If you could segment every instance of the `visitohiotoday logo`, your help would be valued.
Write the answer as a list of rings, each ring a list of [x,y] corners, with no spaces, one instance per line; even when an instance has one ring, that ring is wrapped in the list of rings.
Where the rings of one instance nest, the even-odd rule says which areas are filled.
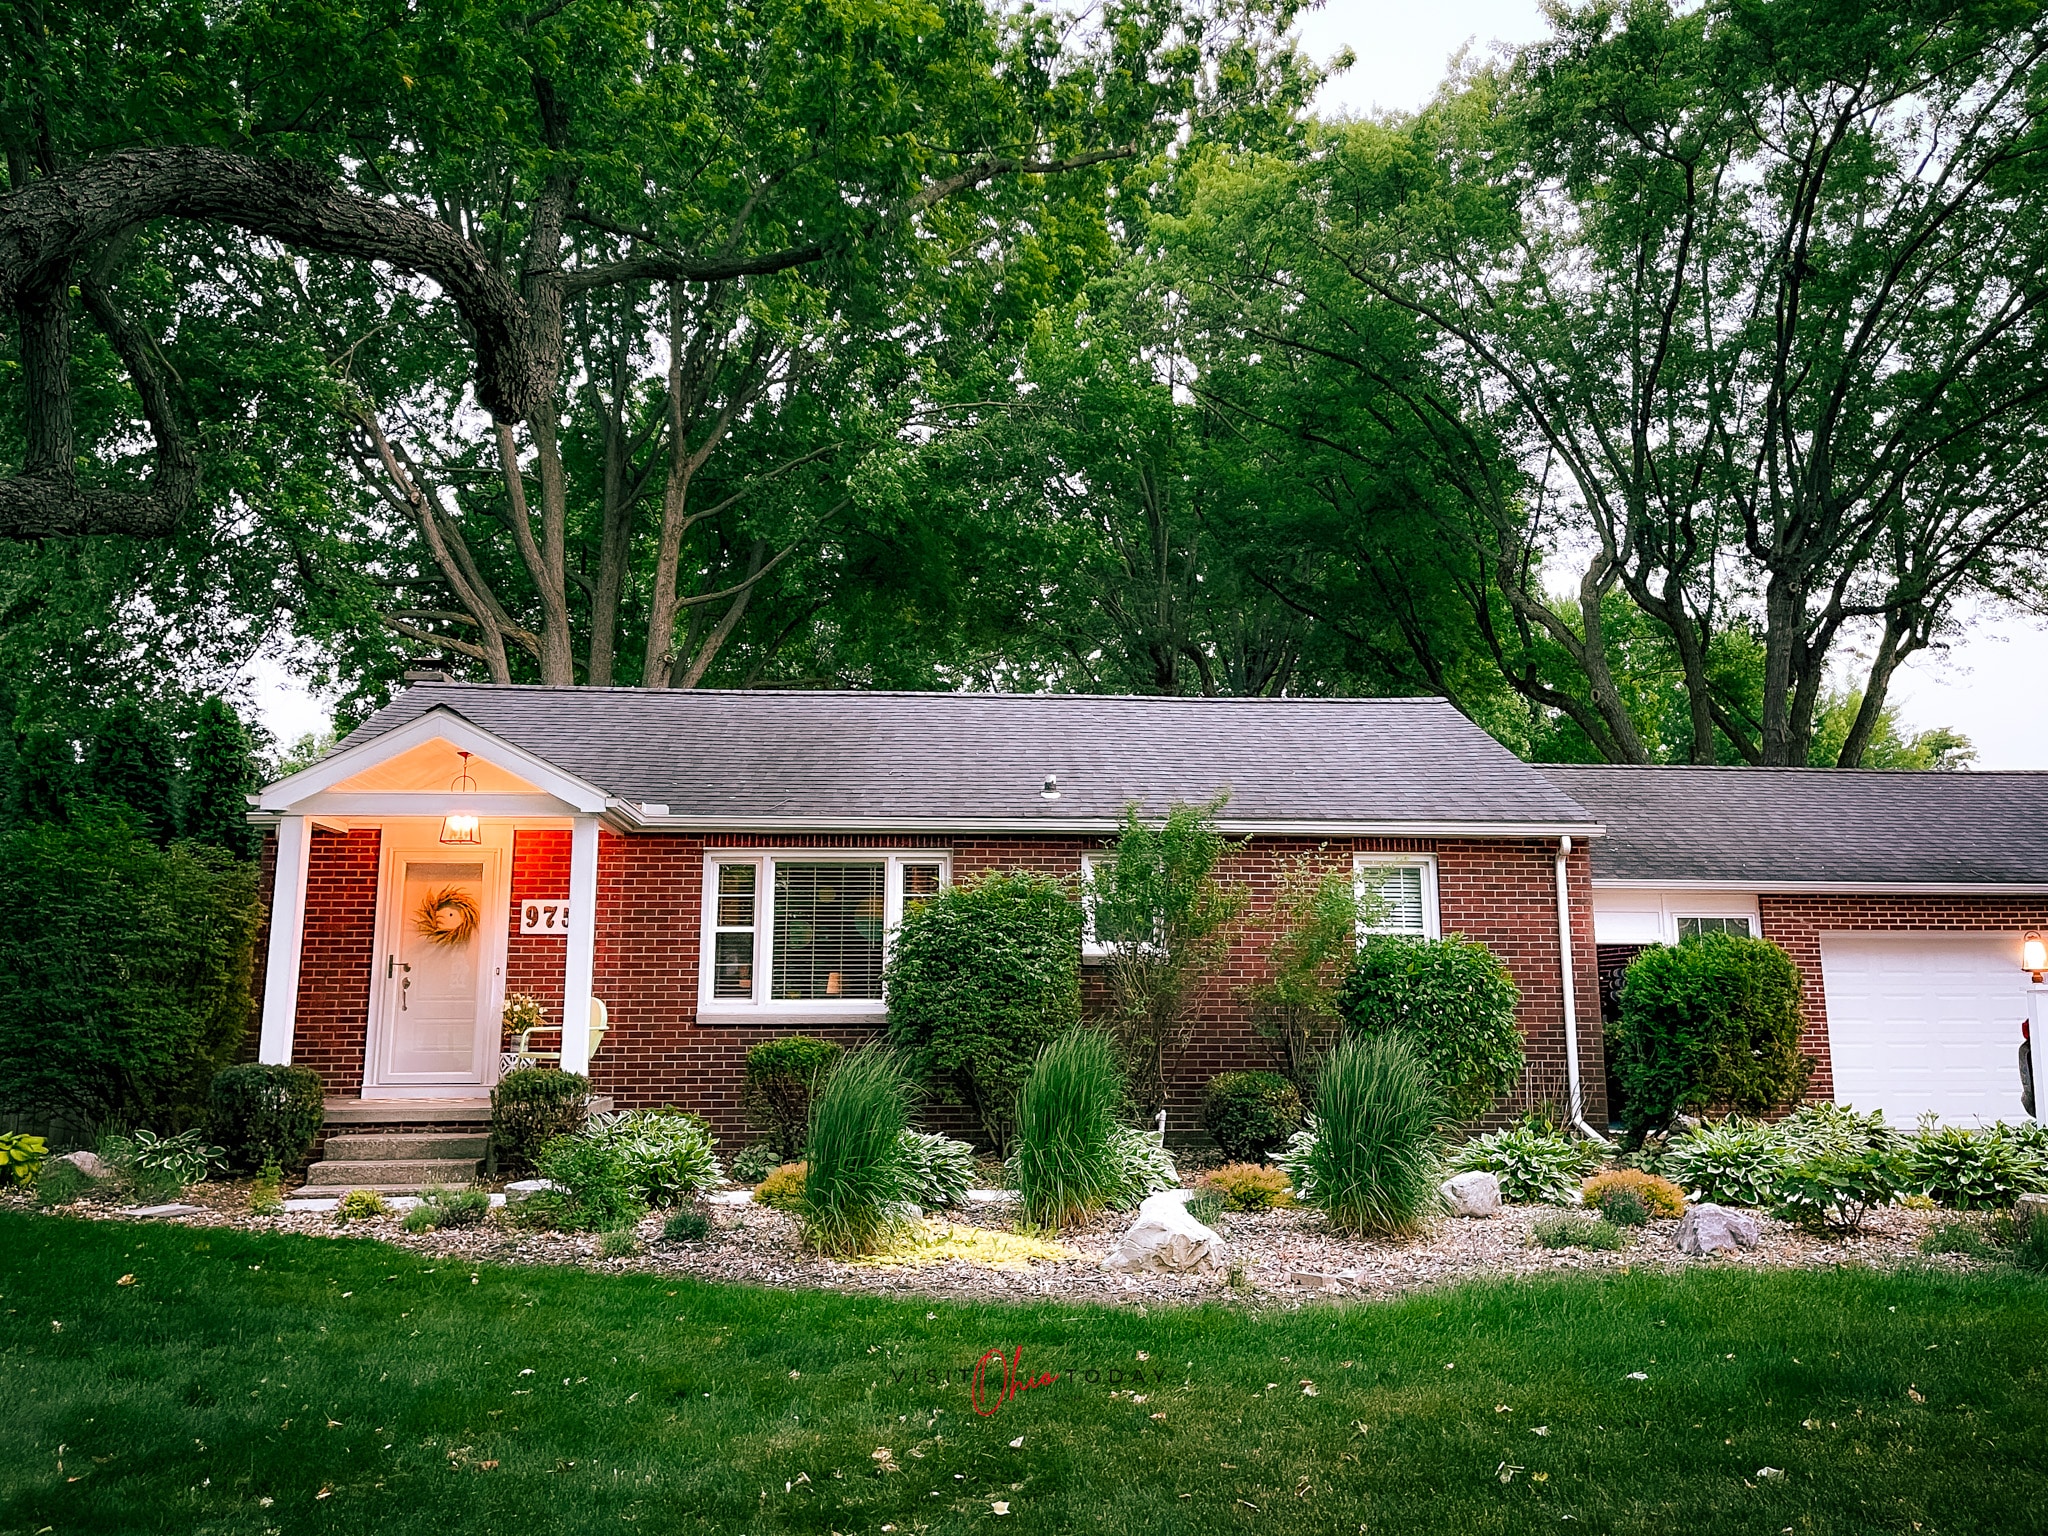
[[[1163,1372],[1149,1364],[1147,1354],[1140,1352],[1136,1362],[1109,1366],[1091,1365],[1053,1369],[1050,1362],[1026,1361],[1023,1347],[988,1349],[972,1362],[937,1366],[908,1366],[891,1370],[889,1380],[891,1387],[966,1387],[973,1413],[991,1418],[1027,1395],[1062,1388],[1069,1391],[1082,1387],[1102,1387],[1112,1392],[1160,1385],[1166,1380]]]

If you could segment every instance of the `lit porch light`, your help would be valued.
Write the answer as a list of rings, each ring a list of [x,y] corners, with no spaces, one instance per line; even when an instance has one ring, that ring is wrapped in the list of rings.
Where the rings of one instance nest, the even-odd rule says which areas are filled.
[[[439,839],[443,845],[475,845],[481,843],[479,815],[471,811],[455,810],[445,815]],[[463,761],[462,769],[451,783],[450,792],[458,798],[475,794],[477,785],[467,771],[467,763],[471,755],[468,751],[458,751]]]
[[[2029,932],[2022,938],[2021,969],[2032,973],[2032,980],[2037,984],[2043,983],[2043,973],[2048,971],[2048,944],[2039,932]]]

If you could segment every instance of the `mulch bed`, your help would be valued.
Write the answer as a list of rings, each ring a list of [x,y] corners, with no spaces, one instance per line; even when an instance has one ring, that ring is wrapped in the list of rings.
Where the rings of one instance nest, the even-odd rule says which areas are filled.
[[[1640,1269],[1672,1271],[1698,1264],[1743,1268],[1926,1265],[1962,1270],[1978,1267],[1963,1255],[1920,1255],[1920,1237],[1953,1213],[1892,1207],[1872,1216],[1862,1236],[1816,1235],[1759,1214],[1763,1237],[1759,1248],[1701,1259],[1677,1251],[1675,1221],[1652,1222],[1619,1251],[1542,1248],[1532,1242],[1533,1225],[1556,1208],[1507,1206],[1491,1220],[1446,1220],[1428,1235],[1408,1241],[1359,1241],[1331,1233],[1315,1213],[1298,1209],[1223,1216],[1220,1226],[1234,1261],[1229,1276],[1112,1275],[1100,1266],[1132,1219],[1128,1213],[1109,1214],[1058,1238],[1076,1257],[1015,1272],[957,1260],[916,1267],[830,1261],[803,1250],[799,1222],[783,1213],[753,1205],[709,1207],[712,1233],[700,1242],[664,1242],[658,1214],[640,1225],[640,1255],[600,1259],[595,1236],[524,1230],[496,1214],[485,1226],[408,1235],[394,1216],[338,1224],[330,1214],[301,1212],[272,1217],[250,1216],[245,1180],[199,1185],[184,1198],[199,1211],[174,1219],[185,1225],[383,1240],[422,1254],[461,1261],[574,1265],[604,1272],[685,1275],[709,1281],[956,1300],[1057,1297],[1125,1305],[1238,1300],[1262,1305],[1295,1304],[1323,1295],[1379,1297],[1465,1280]],[[958,1222],[1001,1231],[1008,1222],[1006,1206],[984,1206],[951,1215]],[[83,1200],[63,1209],[67,1215],[129,1220],[115,1204]]]

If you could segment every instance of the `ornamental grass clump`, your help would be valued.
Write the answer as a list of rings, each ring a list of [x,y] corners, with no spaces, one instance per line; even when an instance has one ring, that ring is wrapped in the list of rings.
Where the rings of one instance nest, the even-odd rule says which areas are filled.
[[[1124,1098],[1124,1083],[1113,1041],[1100,1031],[1080,1027],[1066,1033],[1041,1049],[1018,1095],[1012,1174],[1020,1195],[1022,1220],[1030,1226],[1050,1230],[1085,1219],[1115,1198],[1126,1183],[1126,1147],[1117,1136],[1117,1117]]]
[[[1569,1247],[1613,1251],[1626,1247],[1627,1238],[1620,1224],[1597,1218],[1560,1213],[1540,1219],[1531,1231],[1534,1244],[1551,1249]]]
[[[871,1046],[843,1056],[816,1093],[811,1105],[802,1214],[807,1244],[821,1253],[846,1256],[873,1252],[899,1218],[895,1208],[908,1198],[909,1169],[902,1144],[912,1087],[899,1058],[889,1049]]]
[[[1279,1160],[1288,1173],[1299,1201],[1321,1209],[1333,1227],[1351,1235],[1396,1236],[1419,1232],[1442,1207],[1443,1129],[1448,1111],[1421,1056],[1396,1033],[1344,1039],[1326,1057],[1316,1087],[1312,1124],[1295,1136]]]
[[[1453,1149],[1449,1163],[1454,1172],[1482,1171],[1494,1174],[1500,1181],[1502,1200],[1517,1204],[1570,1204],[1578,1196],[1582,1180],[1599,1168],[1602,1154],[1591,1143],[1575,1140],[1560,1132],[1526,1125],[1471,1138]]]

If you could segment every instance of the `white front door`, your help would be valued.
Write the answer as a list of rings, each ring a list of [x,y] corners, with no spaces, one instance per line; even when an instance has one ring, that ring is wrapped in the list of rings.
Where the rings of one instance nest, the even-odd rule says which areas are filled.
[[[2023,1119],[2017,1054],[2028,1003],[2025,974],[2019,969],[2020,934],[2014,933],[1858,932],[1821,934],[1820,942],[1835,1099],[1863,1111],[1884,1109],[1888,1123],[1909,1129],[1923,1112],[1960,1125]]]
[[[384,938],[379,967],[380,1006],[371,1044],[367,1088],[480,1088],[490,1083],[497,1042],[496,978],[505,917],[498,879],[500,856],[496,848],[394,850],[387,863]]]

